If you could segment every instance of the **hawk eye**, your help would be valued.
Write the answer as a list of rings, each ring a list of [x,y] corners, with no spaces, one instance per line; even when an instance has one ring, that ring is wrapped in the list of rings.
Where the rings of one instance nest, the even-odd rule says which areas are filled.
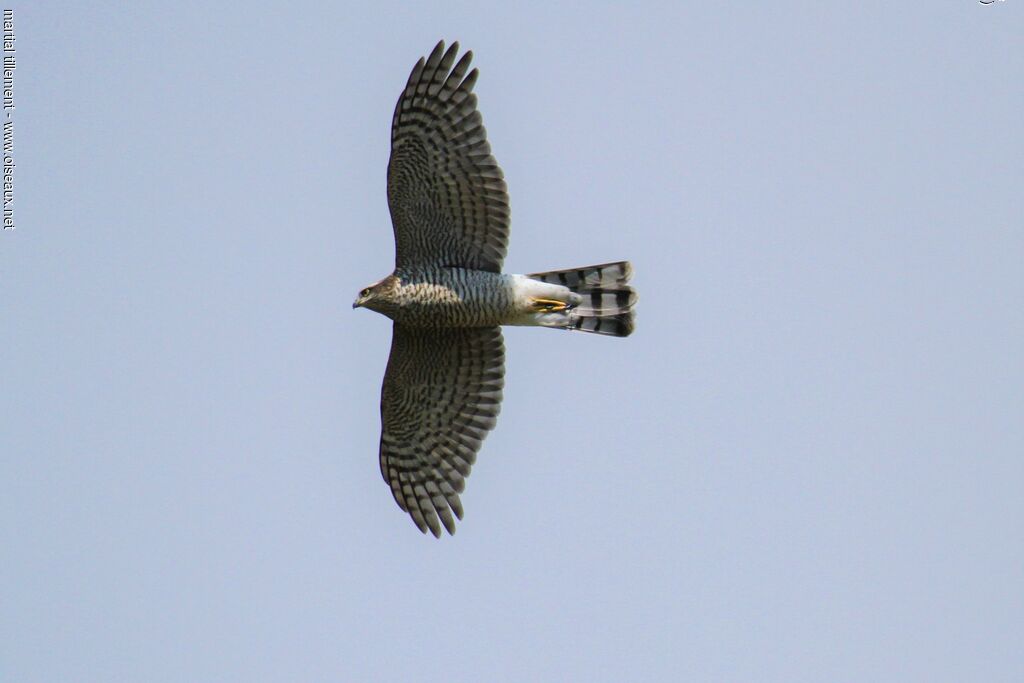
[[[370,294],[371,290],[370,288],[365,288],[360,292],[360,296],[362,297],[366,297]]]

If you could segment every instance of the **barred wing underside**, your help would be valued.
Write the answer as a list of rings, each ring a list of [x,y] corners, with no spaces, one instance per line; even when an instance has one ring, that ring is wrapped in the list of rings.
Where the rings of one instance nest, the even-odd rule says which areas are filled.
[[[507,249],[510,216],[507,189],[502,172],[491,152],[473,90],[479,72],[475,68],[467,74],[473,52],[467,52],[454,64],[458,49],[457,41],[446,52],[442,40],[425,60],[419,59],[396,106],[392,128],[392,148],[388,171],[388,197],[396,243],[396,267],[443,265],[499,272]]]
[[[484,438],[495,425],[502,397],[504,366],[504,347],[500,328],[412,328],[396,323],[393,328],[392,348],[383,383],[381,405],[382,427],[380,462],[382,475],[389,484],[398,505],[409,513],[419,529],[440,536],[442,524],[449,533],[455,533],[453,514],[461,520],[463,511],[459,496]]]

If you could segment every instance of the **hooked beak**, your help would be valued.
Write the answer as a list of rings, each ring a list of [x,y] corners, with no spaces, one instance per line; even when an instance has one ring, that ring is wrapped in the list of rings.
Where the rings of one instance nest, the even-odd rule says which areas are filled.
[[[361,298],[357,298],[352,304],[352,308],[355,309],[361,306],[362,300]]]

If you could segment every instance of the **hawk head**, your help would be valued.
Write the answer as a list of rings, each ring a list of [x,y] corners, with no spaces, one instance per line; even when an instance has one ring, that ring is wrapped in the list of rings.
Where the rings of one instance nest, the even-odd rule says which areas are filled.
[[[363,307],[383,313],[391,303],[392,298],[391,295],[397,283],[397,279],[392,275],[390,275],[384,279],[362,289],[353,304],[353,309]]]

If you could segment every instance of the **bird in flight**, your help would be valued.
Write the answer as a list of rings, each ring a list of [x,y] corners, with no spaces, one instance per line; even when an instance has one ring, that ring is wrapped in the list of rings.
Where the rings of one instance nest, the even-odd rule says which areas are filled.
[[[441,40],[426,59],[419,58],[399,98],[393,115],[387,193],[396,246],[395,272],[361,291],[352,308],[365,307],[393,319],[392,343],[381,395],[380,470],[396,501],[421,531],[440,538],[442,525],[452,535],[464,511],[459,497],[483,441],[496,424],[504,382],[504,347],[500,325],[538,326],[624,337],[633,332],[636,292],[627,284],[633,271],[628,261],[524,275],[501,273],[509,235],[510,209],[504,174],[492,155],[473,89],[479,73],[469,68],[473,52],[467,51],[456,61],[459,49],[457,41],[447,49]]]

